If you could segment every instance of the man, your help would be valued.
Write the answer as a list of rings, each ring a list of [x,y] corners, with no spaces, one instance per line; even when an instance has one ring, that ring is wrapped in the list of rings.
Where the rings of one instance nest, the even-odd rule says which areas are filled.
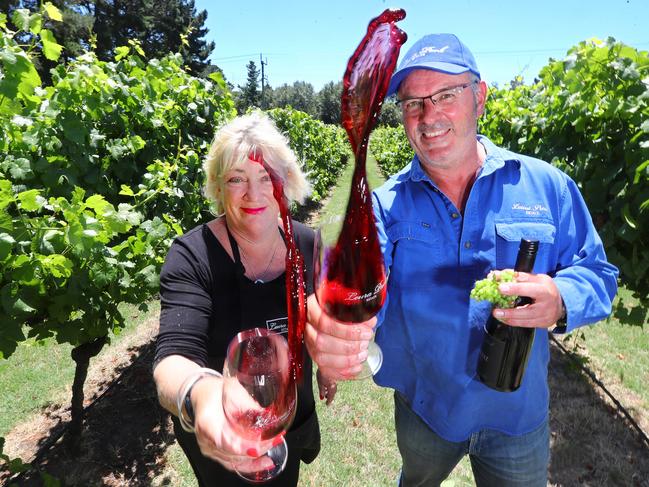
[[[379,317],[376,339],[384,354],[384,364],[375,377],[377,384],[395,389],[395,419],[398,444],[403,463],[400,486],[438,486],[468,452],[477,486],[546,486],[549,453],[547,364],[549,360],[548,327],[559,333],[605,318],[611,312],[611,303],[616,291],[617,269],[608,262],[578,187],[569,177],[545,162],[498,148],[484,136],[477,135],[477,120],[484,112],[487,89],[470,50],[453,34],[426,35],[409,49],[392,78],[387,95],[396,94],[402,113],[404,128],[415,155],[411,163],[374,192],[375,214],[389,277],[387,302]],[[468,299],[473,283],[493,269],[513,268],[521,238],[540,240],[534,273],[518,273],[516,283],[499,285],[503,294],[529,296],[533,303],[514,309],[494,309],[494,316],[509,325],[538,328],[522,385],[515,392],[498,392],[484,385],[476,376],[476,366],[490,307]],[[329,377],[344,378],[357,371],[366,346],[363,328],[338,324],[323,316],[312,306],[306,342],[317,363]]]

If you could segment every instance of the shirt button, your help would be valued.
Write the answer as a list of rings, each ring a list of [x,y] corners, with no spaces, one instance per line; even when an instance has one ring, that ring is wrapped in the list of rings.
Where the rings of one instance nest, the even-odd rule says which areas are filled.
[[[455,219],[459,217],[459,214],[455,212],[454,211],[451,215],[453,219]]]
[[[470,249],[471,247],[471,243],[472,242],[469,241],[465,242],[464,246],[466,249]]]

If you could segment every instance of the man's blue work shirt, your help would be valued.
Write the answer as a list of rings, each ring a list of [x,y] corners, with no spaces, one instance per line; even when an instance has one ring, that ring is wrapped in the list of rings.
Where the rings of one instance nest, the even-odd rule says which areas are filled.
[[[484,326],[490,313],[489,303],[470,300],[469,294],[475,281],[484,278],[491,269],[513,268],[521,238],[540,240],[534,273],[545,273],[554,278],[567,309],[568,330],[603,319],[609,315],[617,286],[617,269],[607,262],[602,244],[577,186],[568,176],[544,161],[516,154],[497,147],[483,136],[479,140],[486,149],[487,157],[474,183],[462,214],[426,175],[417,158],[374,192],[374,208],[386,265],[389,269],[387,304],[380,313],[376,339],[384,354],[383,366],[375,377],[377,384],[397,389],[407,398],[412,408],[437,434],[450,441],[462,441],[481,429],[494,429],[514,436],[532,431],[544,421],[548,412],[547,368],[549,360],[548,334],[545,329],[537,329],[531,355],[521,388],[511,393],[494,391],[481,383],[476,375],[479,350],[484,337]]]

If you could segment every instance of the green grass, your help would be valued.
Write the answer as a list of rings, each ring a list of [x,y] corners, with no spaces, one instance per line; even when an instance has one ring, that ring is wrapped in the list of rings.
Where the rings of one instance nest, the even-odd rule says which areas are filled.
[[[332,191],[329,199],[319,213],[318,218],[314,219],[314,226],[318,221],[326,219],[336,215],[344,215],[349,197],[354,166],[353,162],[346,166],[338,180],[337,184]],[[374,158],[368,155],[366,167],[367,167],[367,178],[371,190],[381,185],[385,180],[381,174]]]
[[[567,336],[563,344],[570,350],[575,350],[588,358],[588,366],[597,371],[604,371],[609,380],[616,379],[625,387],[637,395],[641,399],[643,411],[649,410],[649,390],[646,386],[649,382],[649,321],[646,317],[643,323],[630,324],[612,317],[593,326],[583,327]],[[618,293],[614,307],[622,300],[627,307],[636,306],[637,302],[631,298],[631,292],[622,287]]]
[[[3,399],[0,408],[0,436],[4,436],[17,424],[51,404],[61,403],[68,404],[71,398],[71,386],[74,375],[75,364],[70,355],[72,348],[69,344],[57,344],[55,338],[49,338],[40,342],[30,339],[20,343],[13,355],[6,360],[0,360],[0,388],[3,392]],[[159,313],[159,302],[151,302],[149,311],[145,313],[139,311],[133,306],[120,306],[128,323],[138,323]],[[111,335],[111,343],[120,343],[136,331],[137,326],[128,326],[118,335]],[[105,346],[101,354],[111,353],[110,346]]]

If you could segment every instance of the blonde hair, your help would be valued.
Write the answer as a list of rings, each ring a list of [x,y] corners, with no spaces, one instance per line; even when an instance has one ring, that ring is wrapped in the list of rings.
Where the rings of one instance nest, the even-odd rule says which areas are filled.
[[[283,181],[284,193],[288,200],[302,203],[310,191],[310,185],[301,169],[296,156],[290,148],[286,137],[282,135],[269,117],[259,110],[245,115],[237,117],[222,127],[216,132],[212,144],[203,164],[206,179],[204,187],[204,196],[212,202],[214,212],[218,215],[223,213],[222,188],[224,174],[230,170],[239,166],[247,160],[251,152],[262,154],[264,160],[277,174]]]

